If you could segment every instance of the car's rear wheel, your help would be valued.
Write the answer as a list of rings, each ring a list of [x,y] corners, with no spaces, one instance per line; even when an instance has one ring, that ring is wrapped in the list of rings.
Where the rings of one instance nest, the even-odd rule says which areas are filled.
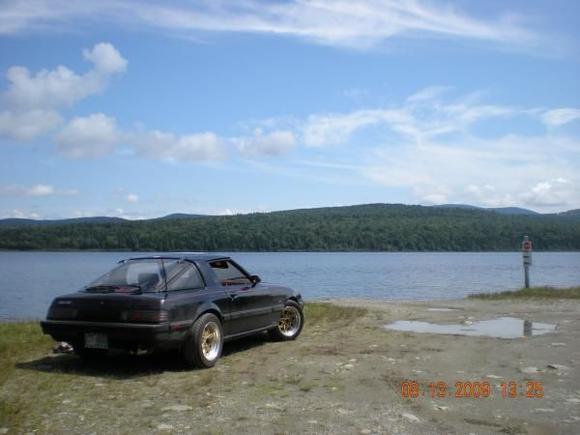
[[[184,358],[188,366],[192,367],[207,368],[214,366],[221,355],[223,344],[223,335],[221,322],[214,314],[208,313],[198,318],[194,323],[188,338],[183,349]]]
[[[304,324],[304,316],[303,311],[299,304],[291,300],[287,301],[281,313],[280,318],[276,327],[268,331],[271,338],[281,341],[294,340],[300,335]]]

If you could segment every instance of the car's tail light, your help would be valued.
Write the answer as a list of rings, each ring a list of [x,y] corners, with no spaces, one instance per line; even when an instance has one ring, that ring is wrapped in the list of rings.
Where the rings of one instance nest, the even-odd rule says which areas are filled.
[[[59,320],[65,320],[76,319],[78,312],[78,310],[74,308],[68,307],[53,306],[50,309],[47,317],[50,319]]]
[[[123,317],[125,321],[132,322],[155,323],[160,323],[168,321],[168,315],[167,311],[159,310],[128,310]]]

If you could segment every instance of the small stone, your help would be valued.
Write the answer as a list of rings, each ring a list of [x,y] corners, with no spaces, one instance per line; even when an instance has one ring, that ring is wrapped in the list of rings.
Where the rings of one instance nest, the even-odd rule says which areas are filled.
[[[437,405],[433,405],[433,407],[435,410],[444,411],[448,410],[450,408],[447,406]]]
[[[312,425],[314,425],[318,424],[318,421],[316,420],[309,420],[308,423]]]
[[[63,404],[68,404],[72,403],[72,400],[71,400],[65,399],[67,400],[63,400],[62,403]]]
[[[157,426],[157,429],[161,431],[169,431],[174,429],[174,426],[169,424],[162,423]]]
[[[555,342],[550,344],[552,345],[550,346],[556,347],[560,347],[567,346],[567,344],[562,342]]]
[[[569,398],[565,400],[570,403],[575,403],[580,404],[580,399],[576,398]]]
[[[564,371],[570,369],[567,366],[558,364],[549,364],[548,363],[547,368],[555,370]]]
[[[536,408],[535,411],[538,412],[551,413],[555,412],[554,409],[544,408]]]
[[[194,409],[190,406],[186,405],[171,405],[173,406],[166,407],[161,410],[166,411],[171,411],[180,412],[193,410]]]
[[[5,427],[1,427],[3,428],[0,428],[0,434],[4,434],[8,433],[9,429]]]
[[[520,369],[521,372],[525,374],[536,374],[541,373],[543,372],[536,367],[531,367],[531,366],[529,367],[525,367]]]
[[[356,363],[357,361],[357,359],[353,358],[348,361],[351,363]]]
[[[500,379],[503,377],[499,376],[498,376],[491,374],[486,376],[487,378],[496,379]]]
[[[402,413],[402,417],[406,419],[411,422],[420,422],[420,419],[416,416],[412,414],[408,413]]]
[[[369,429],[362,429],[360,432],[361,435],[369,435],[373,432]]]
[[[95,385],[94,383],[95,387],[105,387],[105,384],[101,383],[95,383]]]
[[[342,367],[347,370],[352,370],[350,369],[354,368],[354,365],[349,363],[350,364],[346,364]]]

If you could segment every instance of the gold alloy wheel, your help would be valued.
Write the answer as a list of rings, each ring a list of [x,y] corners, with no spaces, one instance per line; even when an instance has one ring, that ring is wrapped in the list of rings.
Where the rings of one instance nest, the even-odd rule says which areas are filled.
[[[295,306],[287,305],[283,310],[279,321],[278,326],[280,333],[286,337],[293,337],[299,331],[301,324],[302,319],[299,311]]]
[[[212,361],[218,357],[220,349],[221,343],[221,333],[218,325],[214,322],[208,322],[205,326],[202,333],[201,342],[201,347],[204,358],[209,361]]]

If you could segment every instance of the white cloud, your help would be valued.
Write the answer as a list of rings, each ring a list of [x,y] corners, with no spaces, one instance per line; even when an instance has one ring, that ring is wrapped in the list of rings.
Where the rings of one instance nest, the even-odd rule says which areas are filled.
[[[115,119],[107,116],[101,113],[97,113],[84,117],[78,117],[71,120],[56,137],[59,152],[68,157],[73,158],[91,158],[100,157],[112,152],[116,143],[119,141],[120,134],[117,128]]]
[[[44,69],[32,75],[27,68],[20,66],[14,66],[9,68],[6,75],[8,86],[2,97],[4,104],[11,110],[18,111],[35,110],[50,110],[69,107],[85,97],[99,92],[104,89],[112,75],[120,73],[125,70],[127,62],[111,44],[105,43],[99,43],[94,46],[92,50],[83,50],[84,57],[93,63],[94,68],[83,74],[78,74],[63,66],[59,66],[52,70]]]
[[[548,126],[560,126],[576,120],[580,120],[580,109],[572,108],[558,108],[560,109],[549,110],[542,114],[541,118],[544,124]]]
[[[566,208],[575,203],[576,207],[580,202],[580,185],[576,179],[576,184],[567,179],[560,177],[553,179],[540,181],[533,186],[528,190],[519,195],[526,205],[543,208],[550,207]]]
[[[37,184],[29,187],[18,185],[10,185],[0,186],[0,195],[5,196],[26,196],[39,197],[59,195],[76,195],[79,193],[77,189],[60,190],[51,185],[43,184]]]
[[[491,207],[510,206],[528,206],[547,211],[580,208],[580,182],[574,162],[579,156],[578,147],[575,152],[568,139],[541,136],[535,138],[511,135],[498,138],[479,138],[463,136],[456,142],[402,143],[397,146],[379,147],[373,155],[374,163],[369,163],[365,174],[371,180],[384,186],[408,189],[420,202],[431,203],[451,202],[472,204]]]
[[[50,132],[62,122],[62,118],[58,110],[70,107],[82,99],[101,91],[107,86],[111,76],[125,71],[127,62],[111,44],[105,43],[98,43],[90,50],[84,50],[83,54],[86,59],[93,63],[93,68],[84,74],[78,74],[63,66],[59,66],[52,70],[44,69],[34,74],[24,67],[20,66],[13,66],[9,68],[6,75],[8,87],[0,96],[0,135],[22,141],[29,141]]]
[[[50,110],[31,110],[22,112],[6,110],[0,112],[0,136],[5,136],[20,141],[29,141],[37,137],[50,132],[62,123],[62,119],[58,112]]]
[[[83,56],[94,64],[96,72],[105,76],[125,72],[127,65],[127,60],[123,58],[113,45],[109,43],[99,43],[94,46],[92,50],[87,49],[83,50]]]
[[[316,114],[309,117],[305,123],[303,130],[304,141],[307,146],[323,146],[344,143],[348,141],[352,135],[359,131],[370,127],[381,126],[414,141],[421,141],[444,134],[461,131],[480,121],[493,118],[503,118],[524,113],[524,111],[512,107],[482,104],[472,96],[468,96],[460,100],[448,103],[433,100],[438,93],[429,88],[407,98],[407,103],[394,108],[384,109],[362,109],[347,113]]]
[[[444,86],[432,86],[425,88],[408,97],[406,101],[413,102],[422,101],[434,99],[447,91],[452,88]]]
[[[3,217],[8,218],[29,219],[39,219],[40,215],[39,214],[35,212],[31,212],[20,209],[14,209],[10,211]]]
[[[283,2],[273,2],[257,0],[198,2],[176,5],[160,1],[136,2],[129,0],[105,1],[87,1],[80,3],[59,0],[12,1],[3,6],[0,16],[0,33],[6,34],[23,32],[29,29],[42,30],[61,29],[66,26],[78,26],[80,21],[99,15],[124,26],[129,19],[140,24],[180,32],[240,32],[289,36],[327,45],[353,47],[366,47],[380,44],[393,37],[436,37],[459,38],[486,41],[504,45],[526,46],[535,43],[538,38],[533,32],[523,28],[513,14],[503,14],[494,19],[478,19],[449,6],[417,0],[387,1],[363,0],[355,2],[344,0],[325,1],[321,0],[310,1],[298,0]]]
[[[126,201],[130,203],[137,203],[139,200],[139,196],[135,194],[131,193],[126,196]]]
[[[286,154],[294,148],[296,144],[296,139],[294,135],[291,131],[285,131],[279,130],[264,134],[261,129],[257,129],[255,132],[253,137],[240,139],[238,147],[242,154],[250,156],[263,155],[274,156],[278,156]]]
[[[358,130],[382,123],[390,123],[394,125],[410,122],[407,113],[397,110],[390,110],[373,109],[369,110],[360,110],[349,113],[316,114],[309,117],[304,127],[303,136],[306,145],[315,147],[338,144],[347,142],[351,135]]]
[[[224,140],[213,133],[209,132],[179,136],[170,133],[159,131],[151,131],[149,132],[131,135],[130,141],[135,147],[138,154],[144,157],[172,161],[213,161],[226,159],[227,155]]]
[[[55,194],[55,190],[53,186],[49,185],[44,185],[40,184],[34,186],[30,189],[29,194],[32,196],[48,196],[53,195]]]

